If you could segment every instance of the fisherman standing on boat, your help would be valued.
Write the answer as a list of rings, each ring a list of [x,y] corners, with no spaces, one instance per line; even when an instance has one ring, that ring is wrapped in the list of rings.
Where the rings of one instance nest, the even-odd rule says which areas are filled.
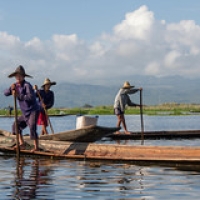
[[[132,87],[128,81],[126,81],[123,86],[118,92],[115,98],[114,105],[114,112],[117,117],[117,127],[120,127],[121,123],[125,131],[125,134],[130,134],[130,133],[127,129],[125,119],[124,112],[125,114],[125,107],[126,105],[131,106],[141,106],[138,104],[133,103],[130,99],[129,94],[133,94],[140,90],[142,90],[142,88],[137,89],[133,89],[134,87],[133,85]]]
[[[32,76],[26,74],[24,69],[21,65],[16,68],[15,72],[11,73],[8,77],[10,78],[15,77],[16,81],[16,82],[12,84],[9,88],[4,91],[5,96],[9,96],[12,95],[16,97],[18,101],[22,114],[22,116],[19,116],[17,120],[18,126],[19,140],[20,150],[25,149],[25,145],[22,133],[22,130],[29,126],[30,130],[30,139],[34,140],[34,149],[31,151],[38,151],[39,149],[39,144],[37,130],[37,121],[39,113],[39,107],[37,103],[35,93],[31,84],[25,80],[25,76],[26,77],[32,78]],[[12,130],[13,134],[18,134],[16,133],[15,122],[12,127]]]
[[[40,125],[42,125],[41,135],[47,135],[48,133],[47,129],[48,123],[48,117],[46,111],[51,108],[54,104],[54,92],[50,90],[50,88],[52,85],[56,85],[56,82],[51,82],[49,78],[47,78],[44,80],[44,84],[42,85],[40,90],[39,91],[37,85],[34,86],[34,88],[36,91],[36,95],[39,99],[39,103],[42,109],[41,109],[38,120],[37,124]]]

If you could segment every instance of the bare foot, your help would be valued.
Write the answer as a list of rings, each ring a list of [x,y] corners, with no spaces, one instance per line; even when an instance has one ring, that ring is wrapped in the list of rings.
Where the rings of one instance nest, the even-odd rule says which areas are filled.
[[[124,133],[129,135],[131,133],[128,131],[124,131],[126,132]]]
[[[25,148],[26,148],[24,144],[20,144],[19,147],[20,150],[25,150]],[[17,149],[17,145],[16,144],[13,148],[13,150],[16,150]]]
[[[32,153],[36,151],[40,151],[40,149],[39,148],[35,148],[31,150]]]
[[[121,134],[121,132],[120,131],[116,131],[115,134]]]

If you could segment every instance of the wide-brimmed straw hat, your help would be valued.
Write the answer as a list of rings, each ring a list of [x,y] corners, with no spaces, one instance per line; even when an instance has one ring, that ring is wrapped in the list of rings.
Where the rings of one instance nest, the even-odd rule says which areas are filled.
[[[51,82],[49,78],[46,78],[44,81],[43,85],[41,86],[43,87],[48,84],[51,85],[56,85],[56,82]]]
[[[123,86],[122,89],[130,89],[135,87],[133,85],[132,87],[128,81],[127,81],[125,81]]]
[[[25,68],[24,70],[23,66],[19,65],[16,69],[15,72],[12,73],[7,77],[11,78],[17,75],[18,74],[19,74],[25,77],[33,78],[33,77],[25,73]]]

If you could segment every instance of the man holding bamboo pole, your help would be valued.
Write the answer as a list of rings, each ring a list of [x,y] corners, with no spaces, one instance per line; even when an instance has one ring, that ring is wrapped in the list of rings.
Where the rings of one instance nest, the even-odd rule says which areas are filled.
[[[133,103],[130,99],[129,95],[132,94],[136,93],[138,91],[142,90],[142,88],[137,89],[133,89],[134,87],[133,85],[132,87],[128,81],[126,81],[123,86],[118,92],[115,98],[114,105],[114,112],[117,117],[117,127],[121,127],[120,126],[122,122],[123,129],[124,127],[125,134],[130,134],[130,133],[127,129],[124,113],[125,113],[125,107],[126,105],[131,106],[140,106],[139,104]]]
[[[4,91],[5,96],[7,96],[14,95],[18,101],[22,114],[22,116],[19,116],[14,123],[12,127],[12,131],[14,135],[18,131],[19,135],[19,146],[21,150],[25,149],[25,144],[22,133],[23,129],[24,129],[28,126],[29,126],[30,132],[30,139],[34,140],[34,149],[31,151],[38,151],[39,149],[39,144],[37,130],[37,122],[39,111],[39,107],[37,103],[35,93],[31,84],[25,80],[25,76],[26,77],[32,78],[32,76],[26,74],[24,69],[21,65],[16,68],[15,72],[11,73],[8,77],[10,78],[15,77],[16,81],[16,82],[12,84],[9,88]],[[18,130],[14,127],[16,127],[15,123],[17,123]],[[18,148],[17,146],[14,148]]]
[[[41,89],[38,90],[38,86],[36,85],[35,84],[34,88],[36,91],[36,95],[39,99],[39,103],[41,107],[41,109],[38,120],[37,124],[42,126],[41,135],[46,135],[48,134],[47,127],[50,123],[50,127],[53,134],[54,133],[53,128],[50,121],[47,111],[49,109],[54,105],[54,92],[51,90],[50,89],[52,85],[56,85],[56,82],[51,82],[49,78],[46,78],[44,81],[43,86],[42,84]]]

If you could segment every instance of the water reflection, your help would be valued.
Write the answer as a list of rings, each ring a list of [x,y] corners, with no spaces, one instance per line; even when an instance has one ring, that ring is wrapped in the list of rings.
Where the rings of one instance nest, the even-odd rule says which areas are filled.
[[[115,162],[105,161],[91,161],[65,160],[41,160],[26,158],[21,158],[18,165],[12,158],[6,159],[0,158],[0,194],[1,192],[0,199],[46,199],[50,200],[57,199],[81,199],[85,200],[92,199],[102,200],[107,199],[117,200],[128,199],[138,200],[161,199],[176,199],[177,196],[184,200],[189,199],[198,199],[199,193],[200,173],[196,171],[180,171],[173,167],[146,166]]]
[[[113,141],[117,143],[115,144],[122,145],[127,145],[128,144],[128,140],[114,140]]]
[[[80,181],[79,185],[79,189],[85,192],[89,192],[92,196],[98,195],[103,193],[105,195],[105,199],[129,199],[131,196],[131,199],[136,199],[141,200],[146,198],[141,197],[145,195],[143,194],[144,186],[144,181],[145,169],[142,167],[126,164],[121,164],[107,163],[107,164],[100,162],[90,162],[83,165],[84,168],[83,173],[79,173],[79,176],[76,178]]]
[[[13,196],[16,199],[36,199],[39,190],[43,185],[48,186],[51,181],[50,176],[49,177],[50,168],[49,167],[45,168],[40,168],[40,160],[30,160],[30,164],[25,158],[21,157],[19,161],[17,162],[16,167],[15,183],[13,187],[14,187]]]

